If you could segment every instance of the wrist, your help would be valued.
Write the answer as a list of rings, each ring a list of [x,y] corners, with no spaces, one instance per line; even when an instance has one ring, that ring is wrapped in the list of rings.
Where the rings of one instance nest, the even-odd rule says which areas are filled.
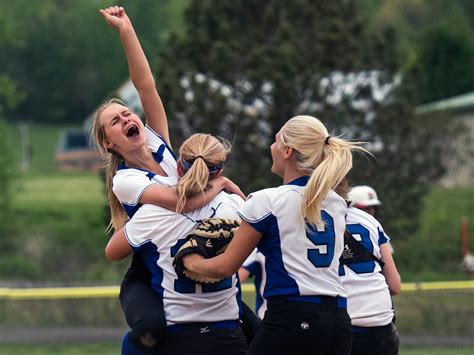
[[[117,31],[119,32],[120,36],[127,36],[131,34],[133,34],[134,31],[132,25],[130,24],[124,23],[126,24],[121,24],[121,25],[117,27]]]
[[[226,188],[227,184],[227,182],[224,177],[219,177],[215,179],[214,179],[212,183],[212,187],[216,189],[218,191],[220,191]]]

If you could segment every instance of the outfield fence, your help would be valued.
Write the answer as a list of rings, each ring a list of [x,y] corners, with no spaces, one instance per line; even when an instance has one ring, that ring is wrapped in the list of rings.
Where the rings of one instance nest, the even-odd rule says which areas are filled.
[[[0,299],[18,300],[63,299],[86,298],[113,298],[118,296],[119,292],[119,286],[100,286],[96,287],[60,287],[38,288],[0,288]],[[401,292],[431,291],[462,290],[474,290],[474,280],[466,281],[444,281],[430,282],[408,283],[402,283]],[[251,284],[242,284],[242,293],[251,293],[255,292],[255,287]]]

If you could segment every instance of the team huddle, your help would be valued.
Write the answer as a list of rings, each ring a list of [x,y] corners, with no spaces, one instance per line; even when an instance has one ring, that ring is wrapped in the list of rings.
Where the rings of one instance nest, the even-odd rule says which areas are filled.
[[[171,148],[167,117],[148,62],[130,21],[123,8],[116,6],[100,11],[106,22],[118,32],[128,61],[131,79],[138,92],[146,118],[146,124],[121,101],[114,99],[100,107],[93,122],[92,135],[107,161],[107,185],[112,227],[115,231],[106,248],[106,257],[111,260],[120,260],[132,254],[132,263],[121,284],[120,301],[130,330],[122,340],[122,354],[398,354],[398,339],[391,296],[400,291],[400,278],[393,260],[390,240],[375,217],[361,210],[380,205],[374,190],[366,186],[349,189],[346,176],[351,169],[353,152],[369,153],[359,144],[331,136],[322,122],[315,117],[302,115],[289,119],[275,136],[275,141],[271,146],[272,172],[282,178],[282,185],[255,192],[246,197],[232,181],[222,176],[224,165],[230,151],[230,143],[208,134],[193,134],[181,146],[177,157]],[[257,299],[256,314],[241,299],[241,283],[250,276],[255,277]]]

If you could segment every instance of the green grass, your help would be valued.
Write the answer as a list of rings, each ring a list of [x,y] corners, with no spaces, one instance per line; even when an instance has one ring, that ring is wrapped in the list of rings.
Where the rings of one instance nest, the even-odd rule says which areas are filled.
[[[61,131],[65,128],[79,128],[78,124],[72,125],[65,124],[59,125],[42,125],[33,123],[29,123],[28,126],[29,137],[32,149],[30,170],[36,173],[46,173],[54,171],[55,167],[54,160],[54,156],[56,145],[60,136]],[[11,123],[8,127],[12,134],[10,138],[10,143],[15,161],[19,163],[21,159],[21,136],[19,126],[20,125]]]
[[[20,344],[0,344],[0,354],[7,355],[17,355],[21,354],[38,355],[96,355],[115,355],[120,353],[120,344],[109,342],[100,342],[102,343],[80,344],[31,344],[26,345]]]
[[[120,354],[120,344],[118,344],[107,342],[100,342],[102,343],[82,344],[56,344],[28,345],[6,344],[0,344],[0,353],[4,355],[16,355],[20,354],[39,355],[96,355]],[[470,348],[426,347],[403,347],[399,350],[401,355],[472,355],[474,349]]]
[[[438,187],[433,187],[429,194],[425,197],[421,214],[419,231],[414,236],[391,236],[396,252],[394,256],[404,282],[467,279],[461,268],[462,257],[461,253],[460,226],[462,216],[469,218],[470,224],[471,247],[474,243],[474,187],[460,187],[449,189]]]
[[[452,291],[429,291],[403,292],[393,298],[397,319],[396,323],[397,327],[402,334],[427,334],[443,336],[467,336],[471,337],[474,333],[474,324],[471,319],[474,319],[474,290],[454,290]]]
[[[80,174],[50,173],[31,176],[25,174],[16,184],[12,209],[16,217],[15,244],[19,254],[0,255],[0,276],[14,278],[40,279],[56,282],[80,282],[97,280],[118,282],[125,267],[125,262],[111,263],[105,260],[103,251],[108,239],[104,232],[107,225],[104,186],[98,174]]]
[[[435,347],[402,347],[400,350],[400,355],[472,355],[474,351],[474,348],[469,348]]]
[[[12,207],[15,213],[16,228],[9,238],[15,244],[16,252],[6,252],[0,247],[0,278],[4,280],[27,280],[49,285],[104,284],[119,284],[130,260],[113,263],[104,260],[103,251],[108,239],[104,232],[106,226],[104,186],[99,175],[83,173],[59,173],[52,170],[54,147],[61,127],[33,126],[30,131],[33,144],[33,158],[31,172],[21,174],[16,182]],[[459,219],[466,214],[471,220],[471,237],[474,238],[474,188],[443,189],[436,186],[425,199],[422,213],[420,230],[416,235],[403,237],[391,236],[396,250],[395,257],[404,282],[440,280],[467,279],[460,269]],[[394,298],[398,316],[397,327],[406,334],[463,335],[472,336],[474,329],[471,321],[474,317],[472,306],[473,292],[434,292],[404,293]],[[94,300],[82,301],[16,301],[0,302],[1,324],[30,325],[45,324],[54,325],[79,324],[92,325],[97,324],[112,325],[123,321],[120,308],[116,302]],[[244,299],[250,306],[254,305],[254,294],[243,294]],[[13,126],[12,145],[18,151],[19,143]],[[5,353],[0,346],[0,354]]]

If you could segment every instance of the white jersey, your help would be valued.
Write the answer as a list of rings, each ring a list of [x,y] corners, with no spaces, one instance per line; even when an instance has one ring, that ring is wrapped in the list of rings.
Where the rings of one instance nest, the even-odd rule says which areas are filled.
[[[345,216],[347,209],[346,201],[331,190],[322,203],[322,216],[325,223],[325,228],[318,231],[314,226],[305,224],[302,214],[302,200],[304,187],[308,181],[308,177],[301,177],[285,185],[275,188],[266,189],[253,193],[239,212],[240,216],[263,235],[257,247],[265,256],[265,266],[267,277],[263,297],[268,298],[274,296],[312,296],[316,295],[339,296],[345,297],[345,290],[338,275],[339,259],[343,250],[343,236],[345,228]]]
[[[242,266],[244,268],[249,272],[250,276],[254,276],[254,283],[256,290],[256,305],[255,310],[259,318],[263,319],[265,312],[267,308],[267,302],[263,295],[266,282],[265,262],[265,258],[263,254],[256,249],[255,249],[249,257],[245,261]]]
[[[211,322],[227,320],[238,320],[240,311],[240,287],[236,274],[213,285],[203,285],[197,284],[186,278],[177,276],[172,264],[175,255],[180,247],[185,241],[186,236],[192,232],[197,225],[196,221],[212,217],[240,219],[236,212],[242,205],[244,201],[238,196],[221,192],[211,203],[186,215],[179,214],[157,206],[145,204],[141,206],[130,221],[126,225],[125,231],[129,242],[135,252],[141,252],[146,264],[152,273],[152,286],[161,296],[163,300],[165,315],[168,325],[193,322]]]
[[[394,316],[394,311],[389,289],[384,277],[380,265],[373,260],[367,262],[353,263],[346,265],[340,267],[340,274],[347,293],[348,301],[348,312],[352,320],[354,326],[366,327],[383,326],[389,324],[392,320]],[[390,239],[385,233],[382,227],[378,221],[370,215],[356,208],[349,208],[346,219],[347,227],[348,231],[368,250],[377,258],[381,258],[380,244],[388,243]]]
[[[135,168],[129,168],[124,165],[119,166],[113,180],[113,191],[123,206],[130,219],[140,206],[138,202],[144,191],[152,184],[158,184],[165,187],[175,186],[178,181],[178,177],[176,157],[170,148],[160,135],[155,132],[149,127],[145,126],[147,138],[146,144],[152,153],[155,161],[159,163],[161,167],[168,176],[162,176],[149,171]]]

